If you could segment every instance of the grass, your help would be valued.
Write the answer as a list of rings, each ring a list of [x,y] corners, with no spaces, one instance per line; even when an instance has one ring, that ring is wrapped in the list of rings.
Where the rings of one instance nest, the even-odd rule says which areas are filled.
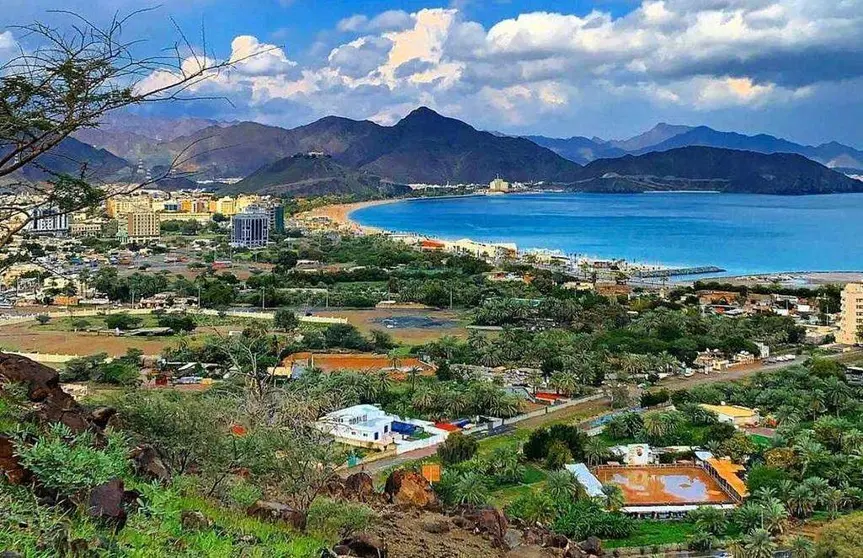
[[[131,514],[125,528],[116,534],[73,511],[63,513],[60,509],[38,505],[29,490],[0,483],[0,548],[15,551],[29,557],[45,557],[63,554],[63,542],[78,539],[101,541],[99,555],[140,557],[155,556],[186,556],[229,557],[233,556],[311,558],[320,555],[320,549],[332,543],[333,537],[298,533],[283,525],[262,521],[198,496],[182,494],[178,490],[145,484],[130,487],[141,491],[144,505],[137,513]],[[184,510],[201,511],[212,523],[211,527],[198,530],[184,529],[180,517]]]
[[[59,331],[70,332],[74,331],[73,322],[82,321],[88,322],[87,329],[108,329],[105,320],[105,316],[89,316],[54,318],[46,324],[32,324],[31,329],[43,331]],[[200,314],[192,314],[196,324],[201,328],[236,325],[243,326],[255,321],[253,318],[247,318],[227,316],[223,317]],[[134,316],[142,321],[138,327],[145,328],[158,327],[158,316],[150,314],[135,314]]]
[[[648,547],[681,543],[685,543],[696,531],[695,524],[685,521],[638,520],[636,524],[636,531],[628,538],[603,540],[603,547],[610,548],[639,547]]]

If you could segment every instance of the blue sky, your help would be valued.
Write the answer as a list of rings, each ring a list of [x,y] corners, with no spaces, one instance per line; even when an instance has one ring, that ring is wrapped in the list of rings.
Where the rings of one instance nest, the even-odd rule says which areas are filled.
[[[140,53],[154,54],[178,39],[170,19],[174,18],[198,50],[202,48],[201,28],[205,30],[207,50],[219,57],[259,54],[199,86],[197,94],[229,97],[232,102],[198,102],[152,108],[165,114],[205,116],[227,120],[246,119],[288,126],[300,125],[329,114],[391,123],[421,104],[484,129],[558,136],[581,135],[620,139],[640,132],[659,122],[698,124],[747,133],[768,133],[807,143],[837,140],[863,148],[863,0],[654,0],[632,1],[462,0],[430,1],[186,0],[169,2],[136,17],[123,33],[129,38],[144,38]],[[95,21],[154,4],[133,0],[4,0],[4,21],[25,24],[35,19],[65,22],[68,17],[47,12],[52,9],[72,9]],[[12,27],[0,31],[0,50],[18,42],[27,49],[29,40]],[[153,75],[147,83],[170,79],[168,75]]]

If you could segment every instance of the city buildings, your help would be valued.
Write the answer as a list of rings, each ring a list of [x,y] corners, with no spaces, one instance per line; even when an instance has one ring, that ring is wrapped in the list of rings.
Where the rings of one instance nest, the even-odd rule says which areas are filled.
[[[254,210],[246,213],[240,213],[233,216],[231,220],[231,245],[234,247],[255,248],[266,246],[269,240],[270,222],[270,217],[267,212]]]
[[[510,184],[504,180],[498,177],[490,182],[489,187],[489,192],[500,193],[505,193],[510,191]]]
[[[836,338],[837,342],[850,345],[862,342],[860,334],[863,330],[863,283],[850,283],[845,286],[841,296],[841,311],[839,321],[839,332]]]
[[[160,237],[160,219],[158,214],[154,212],[136,212],[128,214],[126,222],[127,225],[126,232],[129,242],[144,242],[152,240],[158,240]]]
[[[28,225],[27,229],[36,234],[49,234],[57,236],[65,236],[69,233],[70,225],[70,219],[68,213],[62,212],[57,207],[41,207],[33,210],[32,215],[32,219]]]

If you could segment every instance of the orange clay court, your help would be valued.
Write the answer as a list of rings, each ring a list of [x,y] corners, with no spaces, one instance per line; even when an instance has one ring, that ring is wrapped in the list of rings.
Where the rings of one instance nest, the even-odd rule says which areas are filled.
[[[622,489],[626,505],[716,504],[734,503],[733,499],[726,493],[716,480],[703,469],[693,466],[660,467],[648,466],[629,466],[625,467],[597,467],[592,472],[602,484],[611,483],[618,485]]]

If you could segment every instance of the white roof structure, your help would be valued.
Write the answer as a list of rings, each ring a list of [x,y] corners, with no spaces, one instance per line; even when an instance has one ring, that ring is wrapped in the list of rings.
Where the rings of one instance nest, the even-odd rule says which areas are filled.
[[[575,476],[577,481],[584,487],[586,494],[590,497],[606,497],[602,489],[602,484],[593,473],[589,470],[585,464],[580,463],[574,464],[565,464],[565,469]]]

